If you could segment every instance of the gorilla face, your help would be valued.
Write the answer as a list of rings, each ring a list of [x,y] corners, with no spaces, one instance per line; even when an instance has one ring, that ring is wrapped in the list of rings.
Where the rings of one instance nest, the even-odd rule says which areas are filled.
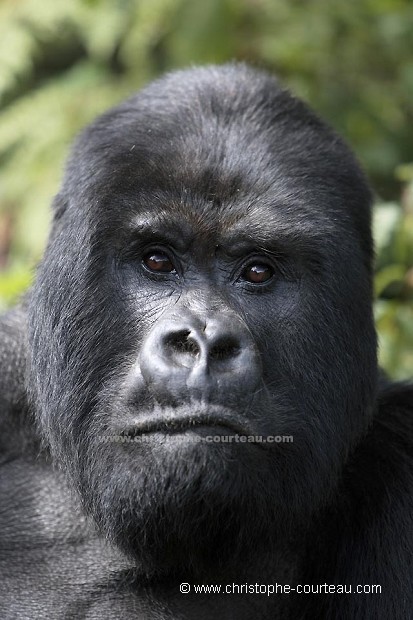
[[[286,92],[271,77],[239,65],[171,73],[96,121],[82,134],[72,153],[61,192],[55,200],[54,226],[31,298],[30,329],[32,396],[43,436],[102,530],[139,561],[148,574],[165,570],[236,561],[247,546],[274,545],[291,526],[304,521],[329,498],[347,454],[369,423],[376,389],[376,345],[371,308],[370,191],[347,146],[302,103]],[[290,436],[290,442],[265,442],[268,436]]]

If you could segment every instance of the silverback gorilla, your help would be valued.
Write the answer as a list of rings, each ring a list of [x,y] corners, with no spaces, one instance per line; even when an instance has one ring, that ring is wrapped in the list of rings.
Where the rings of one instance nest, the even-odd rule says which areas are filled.
[[[407,619],[413,611],[412,386],[392,384],[378,372],[372,306],[371,192],[360,168],[345,143],[311,111],[266,74],[238,64],[172,72],[95,121],[76,141],[54,209],[50,238],[33,287],[20,305],[1,318],[0,615],[1,619],[219,619]]]

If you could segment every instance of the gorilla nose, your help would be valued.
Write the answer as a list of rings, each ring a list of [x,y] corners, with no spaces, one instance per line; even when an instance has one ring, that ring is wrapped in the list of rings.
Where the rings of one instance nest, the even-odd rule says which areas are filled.
[[[189,369],[204,362],[206,369],[210,370],[214,363],[221,363],[221,371],[227,371],[231,369],[236,358],[241,350],[241,344],[238,338],[232,334],[215,334],[215,337],[209,337],[205,332],[201,332],[197,330],[185,328],[176,330],[173,329],[167,333],[161,345],[163,355],[169,359],[170,363],[176,366],[182,366]]]
[[[168,395],[187,398],[209,398],[212,392],[224,397],[226,392],[230,391],[232,396],[239,398],[255,388],[261,376],[259,356],[251,335],[243,324],[237,319],[227,316],[222,316],[203,322],[196,317],[191,316],[185,319],[173,318],[158,322],[153,328],[143,344],[140,357],[140,365],[143,378],[155,396],[164,397]]]

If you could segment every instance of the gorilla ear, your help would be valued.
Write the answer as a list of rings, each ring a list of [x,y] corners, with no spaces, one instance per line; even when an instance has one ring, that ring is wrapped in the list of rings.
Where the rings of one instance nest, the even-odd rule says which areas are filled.
[[[58,224],[66,211],[68,206],[67,202],[66,197],[60,193],[55,196],[52,203],[53,225]]]
[[[55,237],[61,229],[63,217],[68,209],[68,203],[66,195],[60,193],[55,196],[52,202],[51,209],[52,207],[52,221],[47,244],[49,246],[50,243]]]

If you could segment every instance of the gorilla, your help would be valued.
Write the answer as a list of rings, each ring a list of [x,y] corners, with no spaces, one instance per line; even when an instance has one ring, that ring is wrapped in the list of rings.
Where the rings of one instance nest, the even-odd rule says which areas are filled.
[[[237,63],[171,72],[99,118],[81,134],[72,150],[61,189],[53,203],[53,222],[48,244],[32,287],[19,305],[2,317],[0,355],[0,603],[2,619],[179,619],[204,620],[409,618],[413,608],[413,385],[391,383],[378,369],[372,307],[371,189],[349,148],[322,120],[266,73]]]

